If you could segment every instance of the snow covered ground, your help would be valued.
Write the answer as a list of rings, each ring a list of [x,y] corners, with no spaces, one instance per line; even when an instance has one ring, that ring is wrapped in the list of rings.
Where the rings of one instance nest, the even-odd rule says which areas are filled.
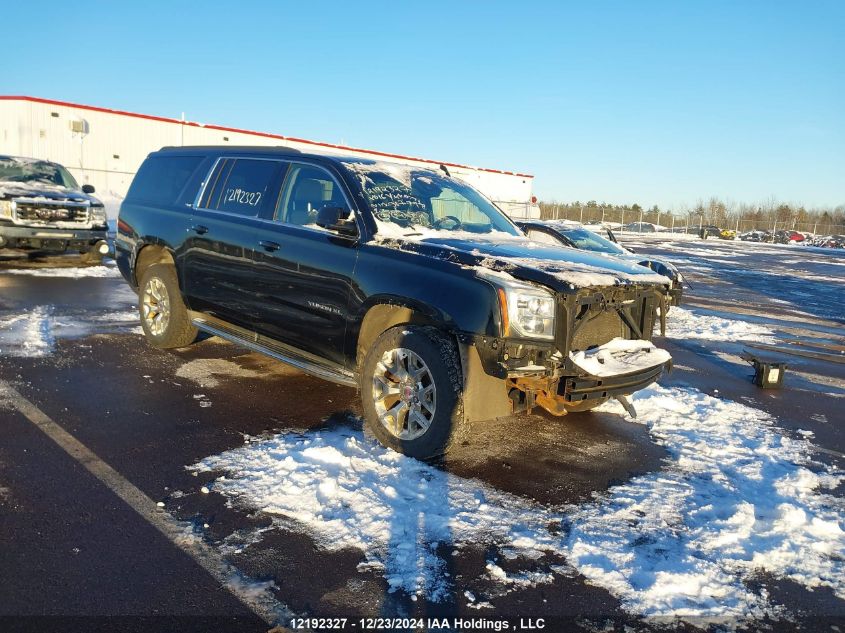
[[[140,332],[138,311],[126,301],[127,294],[113,296],[112,308],[104,310],[98,309],[69,311],[61,306],[50,304],[35,305],[0,313],[0,356],[42,357],[52,354],[57,338],[75,338],[94,333]],[[115,278],[121,275],[112,262],[101,266],[1,269],[0,275],[43,277],[81,280],[95,278]]]
[[[16,315],[0,315],[0,355],[32,357],[43,357],[52,353],[57,339],[62,338],[80,337],[92,333],[107,333],[131,331],[140,333],[139,318],[137,310],[124,310],[98,314],[72,316],[64,314],[56,314],[55,307],[41,305]]]
[[[672,307],[667,316],[667,337],[682,340],[698,339],[709,341],[735,342],[740,341],[752,341],[766,343],[776,342],[774,332],[768,327],[750,322],[699,313],[692,309],[677,307]]]
[[[29,268],[7,269],[0,270],[0,275],[21,275],[37,277],[67,278],[71,279],[94,278],[118,278],[121,276],[119,270],[112,263],[111,265],[76,267],[50,268]]]
[[[632,614],[707,618],[781,616],[783,609],[752,582],[762,571],[810,587],[827,586],[845,600],[845,505],[825,492],[845,480],[845,475],[813,460],[814,448],[808,438],[787,438],[764,412],[690,390],[654,386],[636,395],[639,422],[646,425],[654,441],[666,447],[669,454],[661,471],[632,479],[577,507],[556,507],[502,492],[481,482],[462,478],[387,450],[352,427],[248,439],[243,447],[204,459],[191,469],[220,473],[210,488],[240,507],[270,515],[281,525],[306,532],[323,548],[333,551],[353,546],[363,552],[362,568],[382,572],[390,587],[436,601],[449,600],[455,586],[443,560],[452,548],[477,547],[499,551],[488,560],[488,582],[498,583],[502,592],[552,581],[556,575],[578,573],[615,595]],[[505,573],[498,556],[519,563],[524,571]],[[479,602],[492,597],[470,582],[467,588]]]

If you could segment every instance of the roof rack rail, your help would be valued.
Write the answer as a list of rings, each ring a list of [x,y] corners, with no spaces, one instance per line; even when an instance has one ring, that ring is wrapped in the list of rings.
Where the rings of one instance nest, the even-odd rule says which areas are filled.
[[[301,150],[286,146],[248,145],[193,145],[173,146],[162,146],[158,151],[165,150],[200,150],[233,151],[268,151],[289,153],[294,154],[302,154]]]

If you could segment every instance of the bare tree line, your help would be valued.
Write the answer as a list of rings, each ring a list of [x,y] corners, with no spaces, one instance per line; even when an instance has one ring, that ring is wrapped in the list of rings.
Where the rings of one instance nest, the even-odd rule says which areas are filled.
[[[628,205],[612,204],[591,200],[587,202],[540,202],[541,217],[545,219],[566,219],[584,222],[604,221],[626,224],[634,222],[647,222],[669,227],[710,225],[743,231],[790,229],[818,234],[845,233],[845,204],[834,207],[808,207],[797,204],[780,202],[773,198],[757,203],[738,203],[713,197],[706,201],[700,199],[695,205],[678,209],[661,209],[656,205],[646,209],[635,203]]]

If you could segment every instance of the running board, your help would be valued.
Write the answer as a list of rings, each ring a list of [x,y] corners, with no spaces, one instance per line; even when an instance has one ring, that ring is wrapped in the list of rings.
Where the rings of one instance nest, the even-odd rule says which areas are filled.
[[[354,375],[343,368],[326,366],[306,358],[306,353],[277,341],[212,317],[191,312],[191,323],[203,332],[217,336],[235,344],[266,355],[289,365],[313,376],[350,387],[357,387],[358,383]]]

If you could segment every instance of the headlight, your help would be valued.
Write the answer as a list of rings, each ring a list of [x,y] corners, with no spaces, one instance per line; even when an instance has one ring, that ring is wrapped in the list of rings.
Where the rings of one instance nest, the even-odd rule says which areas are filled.
[[[106,212],[104,206],[92,206],[91,209],[91,218],[93,223],[98,224],[106,224]]]
[[[11,219],[13,215],[14,205],[13,201],[5,200],[0,200],[0,218]]]
[[[546,339],[553,339],[555,326],[555,298],[552,293],[540,287],[516,282],[504,282],[498,279],[500,286],[498,290],[503,316],[503,327],[505,336]]]

